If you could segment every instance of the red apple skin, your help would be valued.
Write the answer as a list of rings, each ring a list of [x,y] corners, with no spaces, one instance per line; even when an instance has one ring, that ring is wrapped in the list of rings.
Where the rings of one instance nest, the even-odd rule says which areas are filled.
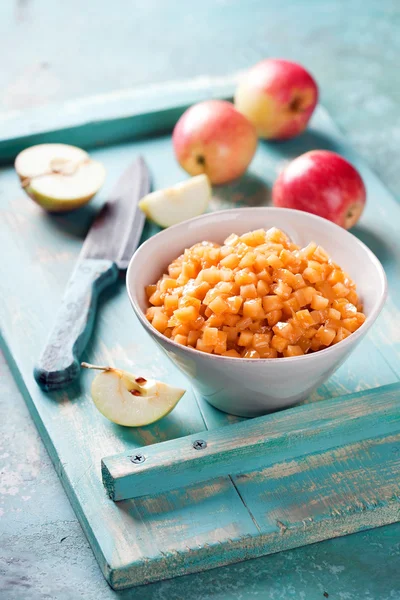
[[[173,145],[176,157],[180,165],[192,176],[204,173],[208,176],[212,184],[222,184],[240,177],[246,170],[254,155],[258,142],[256,132],[252,124],[227,101],[217,100],[211,100],[196,104],[185,111],[175,126],[173,133]]]
[[[274,206],[302,210],[327,219],[346,229],[351,228],[359,219],[366,203],[366,190],[362,178],[356,169],[346,160],[336,153],[324,150],[315,150],[306,153],[293,160],[279,175],[273,187],[272,196]]]
[[[310,73],[299,64],[281,59],[266,59],[254,65],[241,79],[235,94],[235,106],[241,112],[252,122],[256,129],[258,136],[265,139],[283,140],[295,137],[304,131],[312,115],[318,101],[318,87]]]

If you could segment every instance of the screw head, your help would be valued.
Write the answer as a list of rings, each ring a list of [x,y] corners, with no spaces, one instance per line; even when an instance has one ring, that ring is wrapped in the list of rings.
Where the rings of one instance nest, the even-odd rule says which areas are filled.
[[[130,457],[131,462],[138,464],[142,463],[145,461],[145,457],[144,455],[140,453],[136,453]]]
[[[192,445],[195,450],[198,450],[203,449],[207,447],[207,445],[206,441],[199,439],[200,440],[195,440]]]

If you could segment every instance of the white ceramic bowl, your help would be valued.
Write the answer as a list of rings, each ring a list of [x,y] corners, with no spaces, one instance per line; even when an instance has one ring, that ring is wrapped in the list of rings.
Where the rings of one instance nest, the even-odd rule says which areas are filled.
[[[219,409],[239,416],[255,416],[286,407],[303,400],[326,380],[345,360],[371,327],[382,309],[386,296],[387,285],[384,270],[375,255],[353,235],[329,221],[304,212],[287,209],[261,207],[233,209],[203,215],[164,230],[144,243],[131,258],[127,273],[127,286],[130,299],[135,312],[143,326],[177,366],[187,375],[198,392],[210,403]],[[148,304],[145,292],[145,286],[156,282],[172,260],[181,254],[183,250],[202,240],[207,240],[220,243],[231,233],[241,234],[258,228],[269,228],[275,226],[285,231],[295,243],[304,246],[313,241],[325,248],[336,262],[347,272],[356,283],[359,295],[363,302],[367,320],[357,331],[340,343],[312,354],[297,357],[273,359],[243,359],[215,356],[182,346],[167,338],[155,330],[145,317]]]

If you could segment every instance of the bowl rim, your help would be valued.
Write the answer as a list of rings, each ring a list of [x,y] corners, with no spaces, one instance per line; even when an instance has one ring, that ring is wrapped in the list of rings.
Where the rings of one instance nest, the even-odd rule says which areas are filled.
[[[135,313],[146,330],[164,343],[183,352],[198,356],[214,361],[235,361],[235,363],[256,364],[277,364],[277,358],[260,358],[256,359],[231,357],[207,353],[182,345],[167,337],[154,328],[146,318],[136,299],[136,295],[131,293],[130,274],[139,255],[154,243],[154,239],[168,235],[176,230],[195,222],[209,219],[219,215],[228,215],[238,211],[253,212],[289,212],[294,215],[300,214],[331,228],[333,232],[337,229],[350,235],[354,242],[365,250],[369,259],[376,269],[381,280],[383,290],[380,298],[376,305],[361,326],[349,336],[337,344],[309,354],[291,357],[279,357],[279,364],[283,361],[287,364],[292,361],[319,360],[319,357],[326,357],[328,353],[336,353],[339,347],[343,349],[355,345],[360,338],[364,336],[376,320],[385,304],[388,292],[388,287],[386,274],[380,261],[372,251],[365,244],[349,231],[326,219],[316,215],[295,209],[264,206],[262,207],[237,207],[203,214],[164,229],[148,239],[138,247],[130,259],[126,274],[126,286],[129,298]]]

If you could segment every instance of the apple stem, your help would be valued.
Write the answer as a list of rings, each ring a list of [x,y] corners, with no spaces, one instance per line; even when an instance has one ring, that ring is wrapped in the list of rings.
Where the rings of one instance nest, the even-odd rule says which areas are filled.
[[[81,362],[81,367],[88,369],[96,370],[107,371],[111,370],[114,368],[107,366],[101,366],[93,365],[85,362]]]
[[[129,377],[129,383],[131,386],[131,388],[127,390],[132,394],[136,396],[141,396],[146,390],[145,384],[149,381],[142,377],[138,377],[133,382]],[[105,372],[114,372],[121,377],[124,375],[124,372],[109,366],[101,366],[90,364],[91,363],[82,362],[81,367],[88,369],[95,370],[99,370]]]

